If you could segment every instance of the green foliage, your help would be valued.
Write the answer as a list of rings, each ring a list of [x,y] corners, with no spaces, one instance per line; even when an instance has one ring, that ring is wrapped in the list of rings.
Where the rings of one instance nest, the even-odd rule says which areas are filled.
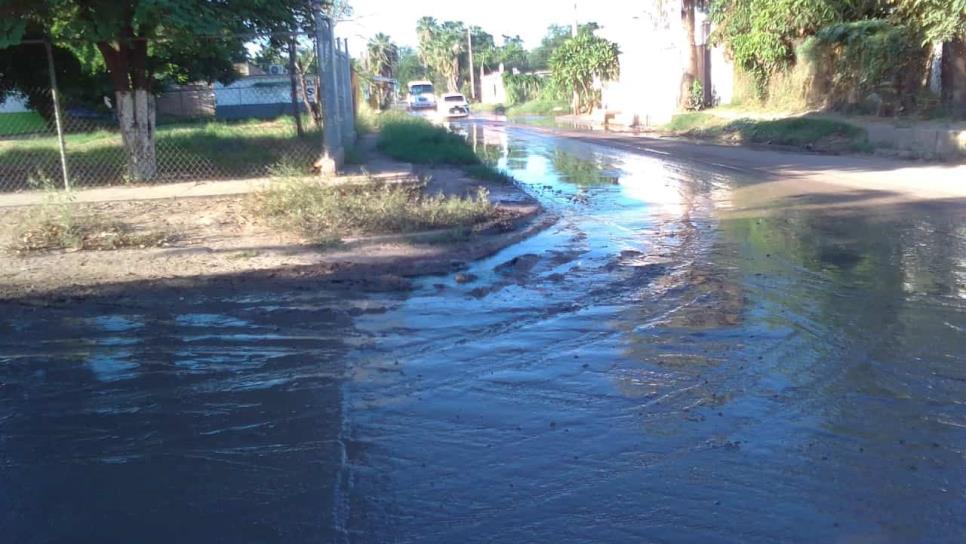
[[[507,36],[503,36],[504,41],[504,45],[498,48],[496,56],[497,64],[502,63],[505,70],[510,71],[517,70],[523,72],[530,70],[528,55],[520,36]]]
[[[43,45],[35,44],[20,44],[0,49],[0,105],[10,94],[18,94],[26,98],[27,106],[38,113],[49,122],[53,122],[53,102],[49,91],[50,81]],[[110,93],[110,83],[103,71],[103,64],[97,62],[98,58],[79,57],[76,53],[81,48],[55,45],[52,49],[62,104],[70,105],[83,105],[91,109],[103,109],[102,95]],[[33,27],[29,37],[41,37],[41,33]]]
[[[842,151],[865,151],[869,148],[866,129],[848,123],[831,119],[811,117],[798,117],[768,120],[741,119],[730,121],[709,113],[695,112],[673,116],[671,122],[661,128],[676,135],[730,142],[793,146],[817,150],[837,152]]]
[[[522,103],[506,110],[506,115],[510,117],[533,116],[538,116],[551,115],[568,111],[570,107],[568,100],[538,98],[538,99]]]
[[[803,147],[812,146],[831,140],[848,150],[853,150],[867,141],[866,129],[847,123],[829,119],[800,117],[771,120],[750,120],[746,119],[733,121],[724,127],[723,132],[740,134],[742,141]]]
[[[399,56],[396,68],[396,78],[401,85],[405,86],[408,82],[427,79],[429,76],[417,53],[411,48],[403,47],[399,49]]]
[[[460,87],[461,69],[461,58],[466,51],[467,44],[466,29],[462,22],[448,21],[440,23],[431,17],[424,17],[419,20],[417,27],[417,34],[419,42],[419,55],[424,65],[439,76],[444,81],[449,92],[458,92]]]
[[[847,15],[854,16],[865,9],[854,9],[853,4],[876,4],[858,0],[719,0],[711,4],[710,16],[716,27],[713,40],[726,45],[739,66],[754,77],[759,98],[765,97],[771,75],[786,68],[795,61],[794,50],[795,42],[813,34],[822,27],[842,20]]]
[[[665,131],[673,133],[687,133],[693,131],[706,130],[715,127],[723,126],[727,121],[710,113],[696,112],[674,115],[669,123],[666,124],[661,128]]]
[[[705,108],[704,89],[700,81],[697,80],[693,81],[687,98],[686,109],[689,111],[698,111]]]
[[[895,25],[883,20],[864,20],[854,22],[833,24],[822,29],[805,43],[802,51],[814,64],[831,75],[827,92],[828,104],[836,108],[853,108],[861,104],[874,94],[879,102],[902,102],[901,107],[910,108],[918,93],[926,53],[917,34],[905,26]]]
[[[399,60],[399,49],[389,36],[383,33],[379,33],[372,37],[367,44],[367,50],[366,67],[372,74],[388,78],[392,78],[395,73],[396,66]]]
[[[387,34],[379,33],[369,40],[367,47],[366,69],[367,75],[390,79],[394,78],[399,59],[399,49]],[[392,105],[393,99],[392,87],[388,82],[372,80],[369,86],[371,103],[379,109],[387,109]]]
[[[966,0],[893,0],[897,8],[896,12],[901,21],[921,31],[924,43],[936,41],[950,41],[957,38],[966,39]]]
[[[385,114],[380,120],[381,129],[378,148],[388,155],[399,160],[420,164],[441,165],[457,165],[462,166],[479,164],[479,160],[465,140],[460,136],[449,131],[445,128],[433,125],[424,119],[403,114]]]
[[[600,102],[593,85],[595,78],[605,81],[616,79],[619,75],[619,50],[617,44],[596,36],[587,31],[565,41],[553,54],[550,60],[554,83],[560,88],[571,88],[577,91],[579,99],[578,110],[582,112],[589,111]]]
[[[313,179],[297,177],[279,180],[266,190],[254,195],[248,203],[253,212],[280,228],[295,231],[311,241],[327,245],[340,242],[342,237],[351,235],[409,233],[434,229],[468,227],[493,217],[494,208],[484,190],[471,197],[428,196],[424,194],[421,186],[371,182],[347,185],[324,185]]]
[[[555,51],[565,42],[571,37],[572,30],[570,26],[566,25],[552,25],[547,28],[547,33],[542,40],[540,45],[532,50],[529,54],[528,62],[532,70],[545,70],[550,68],[550,59]],[[579,32],[591,33],[600,27],[597,23],[592,22],[580,26]]]
[[[507,106],[512,106],[539,98],[543,90],[545,83],[544,78],[533,74],[514,74],[510,72],[504,72],[502,77],[505,89]]]

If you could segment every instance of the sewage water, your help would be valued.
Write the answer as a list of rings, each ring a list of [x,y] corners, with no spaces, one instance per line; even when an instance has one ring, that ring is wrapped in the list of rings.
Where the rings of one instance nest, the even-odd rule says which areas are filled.
[[[296,290],[267,293],[131,293],[114,301],[36,309],[16,307],[0,317],[0,525],[13,542],[959,542],[966,533],[966,221],[961,202],[908,202],[873,191],[790,192],[782,185],[516,128],[480,123],[461,127],[475,147],[511,173],[560,220],[546,231],[467,268],[478,279],[461,285],[451,277],[422,278],[410,293],[372,294]]]

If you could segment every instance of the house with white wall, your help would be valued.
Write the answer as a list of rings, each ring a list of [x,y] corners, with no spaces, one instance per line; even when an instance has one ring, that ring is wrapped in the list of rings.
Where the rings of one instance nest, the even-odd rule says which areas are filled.
[[[602,104],[605,114],[612,118],[613,122],[627,126],[654,126],[668,122],[679,109],[681,101],[682,82],[688,62],[687,34],[681,21],[681,0],[672,0],[661,3],[644,3],[640,5],[628,5],[624,16],[612,20],[596,31],[597,35],[619,44],[621,75],[617,81],[603,83],[602,88]],[[730,103],[733,79],[733,66],[727,58],[723,49],[710,47],[710,23],[705,15],[698,10],[695,23],[695,44],[698,48],[700,78],[709,96],[719,103]]]

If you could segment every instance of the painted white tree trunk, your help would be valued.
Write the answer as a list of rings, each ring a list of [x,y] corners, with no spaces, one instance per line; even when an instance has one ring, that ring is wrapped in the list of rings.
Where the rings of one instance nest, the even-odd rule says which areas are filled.
[[[943,54],[943,42],[934,42],[931,49],[930,60],[929,85],[930,90],[937,95],[942,94],[942,76]]]
[[[128,158],[128,175],[130,180],[138,182],[151,180],[155,178],[157,170],[155,139],[156,108],[154,95],[147,90],[140,90],[116,92],[116,110],[123,142]]]

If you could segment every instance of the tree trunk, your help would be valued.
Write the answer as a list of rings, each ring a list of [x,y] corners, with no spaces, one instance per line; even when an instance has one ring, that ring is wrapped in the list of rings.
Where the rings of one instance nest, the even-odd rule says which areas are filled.
[[[296,61],[296,67],[300,89],[301,99],[306,111],[310,112],[316,128],[321,128],[321,111],[318,105],[319,92],[320,90],[318,85],[314,88],[316,89],[315,96],[316,100],[314,103],[310,101],[308,96],[305,69],[300,61]]]
[[[957,39],[944,44],[941,88],[943,103],[948,110],[955,114],[963,114],[966,110],[966,40]]]
[[[127,153],[128,163],[128,176],[131,181],[140,182],[153,180],[157,173],[157,167],[155,141],[156,108],[154,95],[143,88],[132,91],[117,91],[116,96],[116,112],[122,137],[123,144]]]
[[[302,122],[301,103],[299,95],[299,77],[296,70],[297,52],[295,37],[291,37],[288,42],[289,64],[291,102],[293,119],[295,123],[298,137],[302,137],[304,133]]]
[[[685,62],[685,70],[682,76],[680,95],[680,104],[682,108],[687,108],[689,104],[689,98],[694,81],[699,80],[699,68],[700,70],[697,48],[695,44],[696,23],[695,4],[695,0],[682,0],[681,7],[681,17],[686,43],[684,44]]]
[[[459,85],[459,57],[457,56],[452,59],[451,73],[448,79],[448,92],[452,93],[456,93],[460,92]]]

